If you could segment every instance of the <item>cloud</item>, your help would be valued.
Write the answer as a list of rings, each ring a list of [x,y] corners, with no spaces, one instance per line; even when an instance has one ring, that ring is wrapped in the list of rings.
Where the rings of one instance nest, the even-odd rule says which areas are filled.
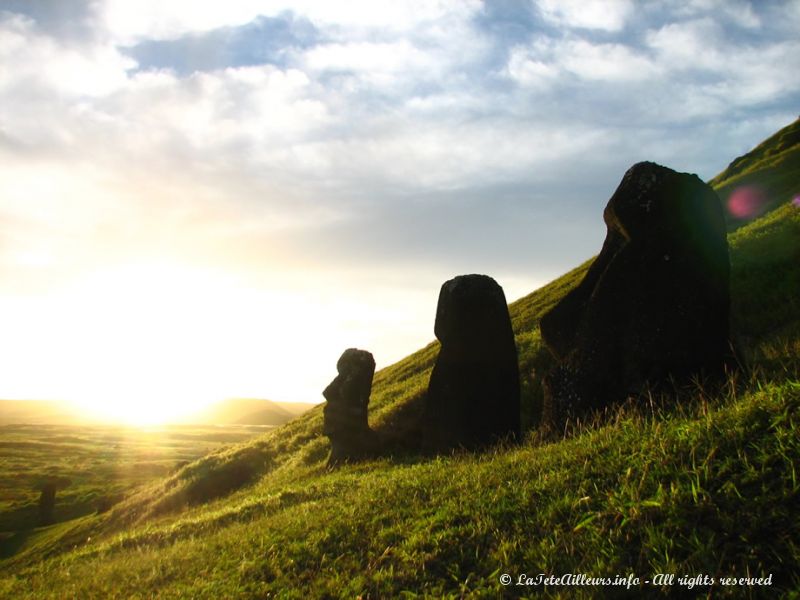
[[[173,39],[189,33],[200,32],[227,26],[239,26],[248,23],[261,14],[264,3],[257,0],[232,0],[222,3],[207,3],[199,4],[190,0],[144,0],[134,3],[123,0],[108,0],[97,3],[97,12],[100,23],[117,44],[130,45],[144,39],[158,40]],[[266,3],[267,9],[274,8],[274,3]]]
[[[95,18],[95,3],[84,0],[60,0],[56,2],[49,0],[4,0],[0,6],[0,13],[23,15],[36,22],[38,27],[46,33],[55,37],[74,40],[85,39],[94,37],[96,25]]]
[[[181,76],[187,76],[196,71],[213,71],[233,67],[271,64],[285,68],[293,51],[316,44],[320,32],[305,18],[294,18],[290,13],[275,18],[258,17],[248,24],[238,27],[222,27],[206,32],[188,34],[173,40],[144,40],[133,46],[125,48],[125,52],[134,58],[141,70],[169,69]]]
[[[133,4],[125,0],[107,0],[100,3],[98,11],[105,29],[120,43],[128,45],[143,39],[175,39],[186,34],[207,31],[221,27],[233,27],[247,24],[259,16],[273,17],[286,13],[303,15],[316,25],[394,31],[408,31],[426,21],[435,21],[454,13],[471,14],[480,8],[477,0],[403,0],[387,3],[364,0],[353,0],[346,3],[332,3],[325,0],[229,0],[223,3],[198,3],[191,0],[144,0]]]
[[[698,18],[685,19],[686,10],[682,9],[680,19],[643,28],[638,36],[623,36],[616,42],[593,41],[572,33],[556,37],[534,34],[527,44],[516,45],[510,53],[504,74],[523,89],[551,96],[558,94],[568,105],[573,104],[572,96],[591,84],[594,107],[605,106],[605,114],[623,113],[629,123],[659,119],[663,124],[694,122],[701,118],[716,118],[747,107],[757,107],[767,103],[785,103],[795,92],[785,69],[798,65],[798,42],[766,34],[759,37],[737,35],[735,30],[702,13],[707,3],[698,3],[690,13]]]
[[[652,78],[658,74],[658,69],[648,57],[623,44],[593,44],[583,40],[579,40],[570,43],[561,58],[564,69],[586,80],[611,81],[634,81]]]
[[[513,80],[525,87],[531,89],[546,89],[555,83],[560,72],[559,66],[551,61],[550,57],[545,56],[548,44],[546,40],[535,41],[531,48],[520,44],[511,50],[506,68],[507,75]]]
[[[620,31],[634,12],[634,4],[629,0],[538,0],[537,5],[544,19],[556,26],[564,26],[572,28],[602,30],[612,32]]]
[[[690,0],[674,3],[675,14],[682,17],[695,18],[701,16],[712,15],[719,20],[723,20],[744,28],[758,28],[764,22],[748,0]]]
[[[594,43],[578,38],[559,39],[547,38],[536,38],[530,46],[518,46],[512,50],[507,68],[508,76],[525,86],[544,87],[557,81],[559,76],[574,76],[585,81],[614,82],[640,81],[653,78],[659,74],[658,68],[647,55],[623,44],[611,43]]]
[[[800,54],[791,19],[792,4],[724,6],[707,2],[640,4],[569,3],[377,2],[340,3],[318,2],[133,3],[113,1],[76,5],[71,25],[58,26],[58,3],[14,3],[0,18],[0,153],[5,171],[0,183],[0,280],[3,292],[44,290],[136,260],[169,261],[233,272],[260,290],[282,288],[289,296],[280,306],[322,298],[351,321],[371,305],[370,327],[392,321],[396,329],[371,333],[350,323],[350,330],[397,358],[431,338],[429,323],[440,282],[460,272],[486,271],[512,287],[510,298],[596,253],[603,235],[602,208],[629,164],[647,158],[709,178],[733,157],[796,116],[798,93],[793,84]],[[331,349],[347,327],[330,325]],[[401,349],[390,344],[394,334],[408,344]]]
[[[6,66],[0,73],[0,93],[6,93],[18,85],[61,96],[81,97],[102,96],[122,87],[127,79],[127,71],[135,67],[135,62],[110,45],[94,45],[75,42],[60,42],[42,32],[34,21],[21,15],[8,15],[0,18],[0,57]]]
[[[180,144],[182,149],[206,160],[215,160],[214,154],[252,150],[257,146],[279,146],[287,141],[298,141],[328,120],[326,105],[308,95],[309,79],[303,72],[292,69],[283,70],[269,65],[229,68],[215,73],[197,73],[185,78],[179,78],[167,72],[144,72],[132,77],[125,95],[115,95],[98,104],[99,114],[127,114],[129,122],[123,125],[128,128],[132,121],[135,129],[155,137],[143,139],[136,135],[120,134],[133,142],[132,146],[155,145],[168,149],[171,144]]]
[[[724,31],[717,22],[709,18],[672,23],[647,32],[646,41],[649,47],[654,49],[663,63],[669,65],[675,70],[704,70],[715,71],[729,68],[726,44],[724,37]],[[739,65],[730,65],[734,69]]]
[[[670,80],[686,88],[690,99],[686,107],[688,115],[694,117],[705,116],[738,107],[756,105],[787,97],[795,92],[795,88],[786,75],[786,69],[800,69],[800,43],[792,40],[772,40],[746,41],[732,40],[718,23],[708,18],[669,24],[648,32],[645,43],[655,52],[656,59],[671,76]]]
[[[304,55],[304,62],[311,71],[348,71],[368,73],[374,76],[389,75],[411,70],[417,71],[431,68],[434,64],[429,55],[414,46],[407,40],[388,43],[362,42],[320,44],[311,49]]]
[[[761,39],[735,44],[725,27],[701,16],[710,7],[699,4],[673,21],[636,22],[643,31],[638,37],[621,33],[631,16],[629,3],[614,4],[590,23],[592,5],[579,12],[570,4],[539,6],[549,23],[569,26],[560,37],[528,18],[529,42],[509,44],[493,24],[506,18],[473,4],[405,3],[381,12],[371,3],[339,10],[326,3],[295,4],[292,16],[281,3],[232,2],[229,11],[217,6],[190,12],[179,2],[160,2],[133,14],[130,3],[97,4],[113,37],[76,43],[50,36],[34,20],[16,16],[4,19],[3,61],[17,66],[4,72],[0,90],[4,104],[15,108],[1,128],[6,147],[48,148],[74,160],[82,155],[110,173],[121,169],[171,183],[163,189],[205,185],[204,202],[247,206],[277,223],[296,223],[292,206],[313,210],[324,222],[337,222],[369,206],[378,211],[387,197],[430,196],[483,184],[553,180],[563,176],[571,161],[591,151],[602,157],[625,142],[612,128],[646,125],[661,138],[666,126],[787,97],[792,92],[783,65],[793,63],[794,42]],[[278,32],[282,45],[259,46],[259,40]],[[591,29],[606,31],[601,41],[585,33]],[[610,166],[606,158],[597,158],[597,171]],[[118,45],[126,39],[140,42],[126,49]],[[765,55],[775,64],[765,68],[759,63]],[[618,159],[634,155],[634,143]]]

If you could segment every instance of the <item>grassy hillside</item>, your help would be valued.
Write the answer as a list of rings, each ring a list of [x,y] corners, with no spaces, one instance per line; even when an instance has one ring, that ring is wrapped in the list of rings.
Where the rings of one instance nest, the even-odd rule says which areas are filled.
[[[502,586],[500,575],[583,573],[595,577],[636,576],[644,580],[660,573],[722,577],[772,577],[772,586],[743,589],[714,583],[713,594],[723,597],[773,596],[800,588],[800,483],[796,465],[800,464],[800,319],[800,208],[787,203],[731,234],[733,326],[745,367],[720,387],[703,387],[701,381],[674,394],[615,408],[603,422],[574,425],[563,441],[547,442],[534,433],[542,400],[538,377],[551,364],[536,327],[541,316],[584,276],[588,262],[510,306],[520,357],[525,422],[530,432],[522,445],[478,454],[462,453],[431,459],[408,453],[329,471],[324,467],[329,445],[321,433],[321,406],[257,440],[219,450],[132,494],[107,513],[60,524],[38,532],[40,542],[6,560],[0,595],[17,598],[76,597],[298,597],[498,596],[603,597],[620,595],[621,589]],[[411,435],[438,347],[434,343],[376,374],[370,408],[373,428]],[[754,153],[714,181],[723,190],[769,157]],[[681,588],[640,583],[636,593],[678,595]],[[798,169],[770,174],[798,191]],[[693,588],[705,596],[710,587]]]
[[[756,203],[753,207],[754,216],[766,213],[798,196],[797,174],[800,169],[800,117],[797,120],[777,132],[746,154],[736,159],[721,173],[709,182],[716,190],[724,205],[728,206],[732,194],[738,190],[752,188],[756,190]],[[749,217],[740,217],[727,213],[729,230],[736,229],[749,221]]]
[[[145,483],[160,479],[222,445],[248,440],[267,431],[266,427],[214,427],[164,426],[146,429],[110,425],[64,424],[18,424],[0,426],[0,560],[25,552],[46,529],[36,529],[40,519],[38,502],[42,486],[48,482],[57,485],[54,521],[65,521],[107,510],[133,489]]]

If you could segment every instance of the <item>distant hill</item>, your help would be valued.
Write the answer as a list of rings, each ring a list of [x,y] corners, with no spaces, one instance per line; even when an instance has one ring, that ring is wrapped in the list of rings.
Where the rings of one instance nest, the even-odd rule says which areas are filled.
[[[185,423],[228,425],[232,424],[247,425],[268,425],[277,426],[287,422],[314,405],[301,403],[283,403],[264,399],[246,398],[232,398],[215,403],[182,419]]]
[[[299,415],[304,413],[320,403],[315,404],[303,402],[294,402],[272,401],[273,402],[294,415]]]
[[[219,401],[178,421],[182,423],[202,425],[262,425],[278,426],[313,408],[313,404],[297,402],[280,402],[261,399],[238,398]],[[0,400],[0,425],[13,424],[34,424],[73,425],[105,422],[101,419],[93,419],[84,412],[65,401],[39,400]]]
[[[0,400],[0,424],[73,424],[87,421],[87,418],[67,403],[62,401],[18,400]]]

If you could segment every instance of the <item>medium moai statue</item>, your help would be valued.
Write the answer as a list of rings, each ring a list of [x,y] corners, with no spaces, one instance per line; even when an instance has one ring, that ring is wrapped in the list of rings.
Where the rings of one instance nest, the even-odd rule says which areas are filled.
[[[322,393],[327,402],[323,410],[324,421],[323,432],[331,441],[330,465],[353,459],[363,458],[374,451],[375,437],[368,424],[368,407],[375,367],[375,362],[372,354],[366,351],[352,348],[342,354],[337,363],[338,374]]]
[[[461,447],[469,449],[479,448],[501,439],[518,439],[520,435],[520,388],[517,350],[505,295],[500,285],[489,276],[473,274],[459,276],[444,283],[440,291],[434,331],[442,345],[428,385],[423,421],[423,446],[429,450],[443,450]]]

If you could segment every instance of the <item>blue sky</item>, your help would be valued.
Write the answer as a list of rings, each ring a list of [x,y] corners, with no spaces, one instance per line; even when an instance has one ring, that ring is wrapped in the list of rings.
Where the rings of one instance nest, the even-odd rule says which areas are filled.
[[[111,372],[91,393],[122,379],[140,396],[190,379],[207,392],[317,401],[342,349],[356,345],[372,350],[380,367],[431,340],[438,286],[457,273],[482,272],[496,277],[511,301],[597,253],[604,236],[601,211],[627,167],[648,159],[709,179],[745,150],[798,116],[800,57],[800,2],[715,1],[460,1],[354,2],[229,0],[218,4],[182,0],[0,1],[0,228],[0,300],[7,336],[3,356],[22,376],[0,386],[0,396],[81,396],[99,361]],[[209,330],[203,353],[185,351],[186,332]],[[101,324],[95,316],[113,302],[121,313]],[[54,365],[48,383],[32,382],[38,367]],[[137,324],[111,335],[108,324],[127,320]],[[170,309],[156,300],[166,294],[183,300]],[[238,315],[222,328],[223,315]]]

